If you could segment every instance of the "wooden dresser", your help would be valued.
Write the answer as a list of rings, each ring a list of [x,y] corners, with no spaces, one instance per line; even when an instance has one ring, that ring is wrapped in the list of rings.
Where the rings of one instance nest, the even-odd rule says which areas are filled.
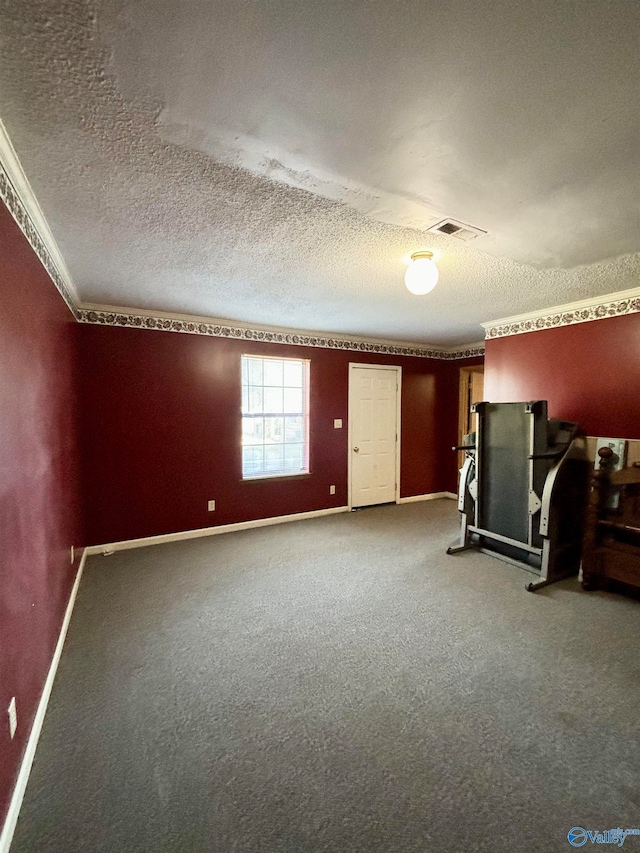
[[[588,505],[582,559],[583,583],[584,589],[595,589],[606,585],[609,580],[635,587],[640,591],[640,463],[636,463],[631,467],[610,473],[608,469],[613,453],[609,447],[599,449],[600,463],[593,475],[593,486]],[[611,508],[611,499],[618,504]]]

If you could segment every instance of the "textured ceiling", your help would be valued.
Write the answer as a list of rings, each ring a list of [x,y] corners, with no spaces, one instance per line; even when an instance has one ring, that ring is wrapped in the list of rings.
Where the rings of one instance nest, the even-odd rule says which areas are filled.
[[[233,320],[451,345],[481,339],[480,322],[637,286],[640,280],[640,3],[545,0],[471,3],[299,0],[102,0],[0,0],[0,113],[84,301],[219,317]],[[431,295],[416,298],[403,289],[404,255],[426,246],[440,251],[441,282]],[[468,245],[423,231],[445,215],[466,221],[490,232]]]

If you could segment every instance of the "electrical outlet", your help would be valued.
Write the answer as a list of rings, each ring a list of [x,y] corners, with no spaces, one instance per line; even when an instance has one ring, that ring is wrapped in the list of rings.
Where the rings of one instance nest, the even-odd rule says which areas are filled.
[[[208,507],[208,511],[215,511],[215,500],[209,500],[207,505]]]
[[[342,420],[343,419],[334,419],[334,428],[337,429],[341,429],[343,425]]]
[[[17,728],[17,714],[16,699],[14,695],[11,700],[8,709],[9,722],[10,734],[11,739],[13,739]]]
[[[336,491],[336,489],[335,485],[330,485],[329,489],[330,495],[335,495]]]
[[[70,561],[73,566],[75,559],[75,547],[72,545],[70,548]]]

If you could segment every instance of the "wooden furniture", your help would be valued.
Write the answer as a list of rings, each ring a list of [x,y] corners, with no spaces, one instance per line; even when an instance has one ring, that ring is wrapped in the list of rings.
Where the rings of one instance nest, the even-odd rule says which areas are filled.
[[[614,452],[605,446],[598,451],[600,458],[599,468],[594,471],[586,521],[582,564],[584,589],[593,589],[606,585],[607,580],[617,581],[640,589],[640,466],[637,462],[631,467],[610,473],[609,466]],[[617,506],[612,508],[611,499],[618,495]]]

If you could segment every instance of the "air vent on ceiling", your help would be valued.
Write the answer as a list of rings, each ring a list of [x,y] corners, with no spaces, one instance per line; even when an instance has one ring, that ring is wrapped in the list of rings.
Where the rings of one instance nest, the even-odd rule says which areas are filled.
[[[487,232],[483,230],[467,224],[451,219],[445,219],[436,224],[428,229],[429,232],[442,234],[454,237],[465,242],[486,234]]]

